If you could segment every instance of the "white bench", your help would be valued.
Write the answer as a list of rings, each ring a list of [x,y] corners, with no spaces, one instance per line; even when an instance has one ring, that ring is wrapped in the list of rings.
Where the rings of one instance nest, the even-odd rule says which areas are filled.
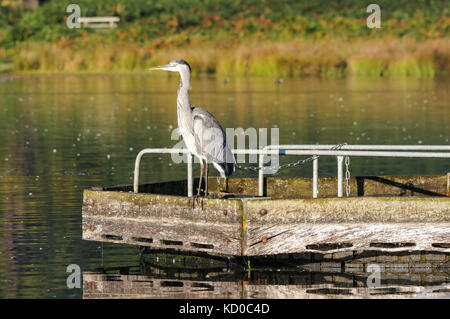
[[[113,28],[117,27],[116,21],[117,22],[121,21],[119,17],[79,17],[79,22],[85,26],[83,27],[92,28]]]

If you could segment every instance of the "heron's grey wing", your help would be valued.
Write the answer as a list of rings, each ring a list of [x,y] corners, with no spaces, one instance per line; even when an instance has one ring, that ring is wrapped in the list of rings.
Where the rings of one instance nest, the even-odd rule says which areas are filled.
[[[194,135],[203,155],[207,158],[209,162],[222,163],[234,163],[234,157],[227,143],[226,135],[219,122],[215,119],[213,115],[201,108],[196,107],[192,109],[192,114],[194,125]]]

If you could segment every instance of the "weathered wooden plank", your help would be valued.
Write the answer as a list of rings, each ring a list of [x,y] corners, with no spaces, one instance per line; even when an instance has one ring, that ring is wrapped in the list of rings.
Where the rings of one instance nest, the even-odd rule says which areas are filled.
[[[326,248],[327,252],[334,252],[344,249],[386,250],[390,251],[403,249],[412,250],[429,250],[450,251],[450,198],[341,198],[343,199],[287,200],[279,200],[275,201],[265,200],[247,200],[244,212],[244,233],[243,254],[250,255],[268,255],[284,253],[293,253],[305,251],[320,251],[325,244],[334,244]],[[379,245],[391,242],[391,245]],[[447,244],[441,246],[435,244]]]
[[[361,176],[351,177],[350,181],[350,185],[352,192],[352,196],[422,196],[426,195],[435,196],[439,195],[444,196],[447,194],[447,175],[423,175],[421,176]],[[265,177],[264,185],[266,195],[274,199],[285,198],[312,198],[312,178],[290,177]],[[229,192],[239,194],[258,195],[258,180],[255,178],[232,178],[228,180],[228,188]],[[332,177],[322,177],[318,179],[319,197],[337,197],[337,179]],[[214,177],[209,177],[209,186],[211,191],[220,191],[225,189],[225,179]]]
[[[354,198],[297,199],[273,200],[262,199],[260,200],[247,200],[247,222],[260,222],[264,224],[271,223],[271,224],[308,222],[312,223],[327,222],[343,223],[354,222],[428,222],[433,223],[450,222],[450,198],[437,198],[427,197],[423,198],[411,197],[365,197],[363,198],[358,197]]]
[[[424,175],[420,176],[361,176],[351,177],[350,182],[352,196],[422,196],[427,195],[436,196],[438,195],[445,196],[450,186],[447,175]],[[312,178],[290,177],[265,177],[265,187],[267,196],[274,199],[285,198],[312,198]],[[187,180],[178,180],[139,185],[140,192],[147,193],[184,196],[187,192]],[[250,196],[256,196],[258,193],[258,182],[257,178],[232,178],[228,180],[228,192],[235,194],[246,194]],[[319,186],[319,197],[336,197],[337,193],[337,179],[332,177],[321,177],[318,182]],[[218,177],[209,177],[209,192],[223,192],[226,188],[225,179]],[[111,191],[121,191],[128,192],[133,190],[132,185],[124,186],[108,187],[104,190]],[[198,178],[194,180],[194,185],[198,184]]]
[[[159,248],[170,248],[187,250],[192,251],[203,251],[211,253],[233,255],[241,255],[240,225],[208,224],[195,223],[174,219],[169,223],[165,223],[158,219],[147,218],[144,220],[140,219],[88,216],[83,217],[83,239],[88,240],[122,243]]]
[[[302,223],[295,225],[271,225],[259,226],[249,225],[247,240],[246,255],[269,255],[283,253],[294,253],[302,251],[322,251],[321,246],[328,246],[326,251],[330,253],[344,249],[385,250],[393,251],[400,250],[434,250],[450,252],[449,248],[434,247],[435,243],[448,243],[450,236],[450,223],[435,225],[420,223],[356,223],[346,224]],[[393,248],[387,248],[390,242]]]
[[[190,221],[221,223],[240,223],[242,216],[242,202],[238,199],[199,199],[177,196],[153,194],[138,194],[126,192],[101,191],[85,190],[83,200],[83,214],[104,216],[109,217],[134,218],[141,218],[154,217],[163,220],[169,220],[173,218],[181,218]]]
[[[83,239],[99,241],[105,241],[163,248],[171,248],[196,251],[206,251],[211,253],[231,255],[241,255],[242,202],[238,200],[228,200],[200,199],[199,203],[192,199],[182,197],[97,191],[85,191],[83,210]]]
[[[445,175],[426,175],[422,176],[370,176],[356,177],[356,182],[355,195],[362,196],[381,196],[385,195],[408,196],[422,196],[426,195],[431,196],[446,196],[446,188],[447,184]]]
[[[449,198],[450,196],[450,173],[447,173],[447,190],[446,194]]]

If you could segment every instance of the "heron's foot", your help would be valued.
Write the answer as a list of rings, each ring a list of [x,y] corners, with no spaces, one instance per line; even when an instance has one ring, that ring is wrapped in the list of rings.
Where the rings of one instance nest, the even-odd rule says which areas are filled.
[[[194,199],[196,204],[199,205],[201,204],[201,200],[203,197],[200,193],[199,191],[197,194],[193,196]]]
[[[231,196],[234,194],[227,192],[225,192],[221,190],[215,193],[214,194],[215,197],[213,198],[226,198]]]

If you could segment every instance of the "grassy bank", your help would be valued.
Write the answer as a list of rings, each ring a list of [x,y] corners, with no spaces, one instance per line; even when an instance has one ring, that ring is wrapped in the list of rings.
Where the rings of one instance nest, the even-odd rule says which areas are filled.
[[[294,76],[309,76],[338,77],[347,75],[368,76],[400,76],[431,77],[441,74],[449,74],[450,56],[450,10],[443,0],[393,1],[378,0],[382,10],[382,29],[370,29],[366,28],[366,7],[371,1],[348,0],[338,1],[296,1],[224,0],[210,1],[166,0],[162,1],[132,0],[107,0],[103,1],[79,0],[82,16],[120,16],[121,20],[117,29],[109,30],[69,29],[65,24],[68,14],[64,11],[70,0],[50,0],[33,12],[0,5],[0,71],[8,69],[18,72],[135,72],[144,71],[150,66],[181,57],[189,61],[196,72],[224,75]]]
[[[450,39],[439,39],[419,41],[404,38],[402,39],[390,39],[347,41],[343,40],[317,41],[302,40],[277,42],[252,42],[229,46],[213,42],[192,43],[182,47],[156,48],[151,45],[127,44],[102,44],[90,45],[82,42],[52,43],[26,43],[17,48],[17,53],[14,57],[14,71],[63,72],[136,72],[145,71],[148,67],[165,63],[175,58],[182,57],[189,61],[195,73],[208,73],[228,76],[237,75],[277,76],[281,77],[294,76],[308,76],[339,77],[348,75],[365,76],[400,76],[431,77],[441,74],[448,74],[450,62]]]

